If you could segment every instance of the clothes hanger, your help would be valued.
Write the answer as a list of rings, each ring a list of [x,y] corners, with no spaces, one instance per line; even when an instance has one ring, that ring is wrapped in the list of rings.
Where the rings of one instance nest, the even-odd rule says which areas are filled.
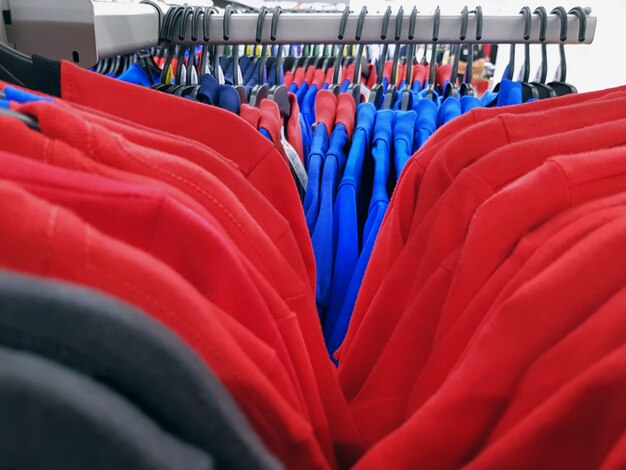
[[[168,72],[177,49],[176,45],[172,44],[175,29],[178,21],[184,10],[184,7],[178,6],[169,9],[165,17],[161,32],[160,42],[165,42],[170,44],[167,50],[166,60],[161,71],[160,82],[152,87],[163,92],[171,84],[167,82],[167,78]]]
[[[377,80],[371,91],[368,102],[374,105],[378,110],[380,107],[384,99],[384,88],[382,82],[384,71],[384,67],[388,49],[388,44],[385,42],[382,47],[379,58],[377,70]],[[384,14],[383,18],[381,34],[381,40],[384,41],[386,40],[390,16],[391,16],[392,10],[390,6],[388,6]]]
[[[178,60],[176,69],[175,74],[175,81],[176,85],[183,85],[185,81],[183,78],[183,69],[186,73],[185,60],[185,56],[188,48],[184,46],[180,46],[178,50]],[[179,29],[178,39],[181,41],[185,39],[187,31],[187,20],[189,16],[193,16],[193,8],[189,6],[185,7],[183,12]]]
[[[400,110],[407,111],[413,107],[413,94],[412,90],[413,74],[413,66],[416,50],[415,44],[409,43],[407,47],[406,64],[406,70],[403,91],[402,89]],[[412,41],[415,36],[416,19],[418,11],[416,6],[414,6],[410,15],[408,39]]]
[[[398,42],[401,39],[402,25],[404,10],[402,6],[400,6],[396,15],[395,30],[395,34],[394,38],[397,44],[394,52],[391,79],[384,98],[383,107],[385,109],[392,109],[396,99],[397,91],[397,73],[399,62],[400,50],[401,48]]]
[[[355,65],[354,74],[352,78],[352,82],[349,86],[347,91],[354,99],[356,104],[360,103],[361,99],[361,60],[363,56],[364,44],[360,42],[362,36],[362,32],[366,16],[368,11],[366,6],[363,6],[358,18],[355,37],[355,41],[359,43]]]
[[[461,96],[474,96],[475,92],[472,85],[474,53],[474,43],[469,44],[468,55],[463,84],[462,82],[459,92]],[[471,12],[476,14],[476,30],[475,37],[476,41],[480,41],[482,38],[483,15],[481,6],[477,6],[475,10]]]
[[[341,75],[342,61],[344,48],[344,44],[339,44],[337,54],[335,58],[332,83],[328,88],[334,95],[339,95],[341,88]],[[342,14],[342,17],[340,23],[338,35],[338,40],[342,41],[345,35],[345,31],[350,12],[349,6],[346,6]]]
[[[239,45],[233,45],[233,87],[237,92],[240,98],[240,103],[247,103],[247,92],[244,86],[240,82],[239,55]],[[230,4],[225,6],[223,22],[223,37],[224,41],[228,41],[230,38],[230,20],[234,10]]]
[[[266,80],[265,73],[265,69],[267,50],[267,46],[263,43],[261,52],[261,56],[258,71],[257,83],[253,88],[250,95],[249,104],[255,107],[259,107],[261,101],[269,96],[269,88],[265,82]],[[262,40],[262,35],[265,17],[268,11],[267,7],[262,6],[259,12],[257,21],[255,41],[258,45]]]
[[[537,89],[539,95],[539,99],[554,97],[556,96],[556,92],[550,86],[546,85],[547,69],[547,47],[545,43],[547,20],[547,13],[544,7],[540,6],[535,9],[533,13],[538,15],[540,19],[540,26],[539,39],[541,43],[541,52],[542,58],[541,63],[536,75],[535,79],[532,83]]]
[[[530,99],[539,99],[539,93],[537,88],[534,84],[529,82],[530,66],[530,45],[527,41],[530,39],[531,23],[531,11],[529,7],[525,6],[520,11],[524,18],[524,29],[523,38],[525,42],[524,45],[524,61],[520,70],[517,80],[522,86],[522,99],[524,103]]]
[[[275,73],[275,81],[276,85],[270,88],[268,95],[268,99],[270,99],[277,103],[282,117],[287,120],[291,114],[291,104],[289,100],[288,91],[287,87],[281,83],[282,59],[282,47],[279,47],[278,52]],[[276,6],[273,11],[272,15],[271,30],[270,38],[273,43],[277,38],[278,21],[283,9],[279,6]]]
[[[563,96],[567,94],[577,93],[576,87],[570,84],[566,83],[567,65],[564,45],[563,42],[567,40],[567,29],[568,23],[566,10],[562,7],[556,7],[550,13],[558,15],[561,23],[559,51],[560,63],[557,69],[554,80],[547,84],[556,91],[557,96]],[[585,40],[586,30],[586,16],[581,8],[577,6],[578,10],[574,9],[569,11],[579,17],[579,33],[578,38],[581,42]]]
[[[459,90],[456,85],[461,49],[461,44],[459,44],[454,46],[454,59],[449,81],[444,90],[444,99],[450,96],[459,97]],[[467,6],[465,6],[461,13],[461,28],[459,38],[461,42],[465,41],[468,27],[469,13]]]
[[[440,9],[438,5],[434,14],[433,20],[433,24],[432,47],[430,65],[429,69],[429,73],[428,86],[426,90],[426,97],[435,100],[436,96],[434,92],[435,84],[436,61],[437,57],[437,44],[439,32],[440,20]]]

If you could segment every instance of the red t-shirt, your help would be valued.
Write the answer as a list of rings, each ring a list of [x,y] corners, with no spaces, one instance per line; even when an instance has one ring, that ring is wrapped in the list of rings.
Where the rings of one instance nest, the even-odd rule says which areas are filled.
[[[272,286],[283,299],[287,307],[296,314],[301,332],[315,376],[320,397],[324,406],[336,455],[340,462],[354,462],[363,452],[361,441],[338,383],[335,370],[328,357],[324,343],[314,301],[310,292],[295,275],[288,276],[289,268],[283,266],[276,270],[277,275],[286,276],[280,283],[272,282]],[[101,165],[79,153],[63,151],[54,153],[59,147],[60,141],[46,139],[44,135],[33,132],[12,118],[2,118],[3,123],[2,132],[6,135],[10,132],[11,138],[7,139],[4,147],[21,154],[28,152],[27,156],[60,165],[106,175],[112,175],[125,181],[134,181],[136,177],[146,185],[146,179],[126,172],[116,172],[114,168]],[[207,213],[207,210],[184,192],[175,190],[187,198],[191,207],[199,207],[199,213]],[[110,143],[92,151],[98,150],[104,159],[113,158],[108,152],[112,148]],[[77,145],[86,145],[74,133],[67,137],[77,140]],[[169,184],[151,179],[149,184],[159,184],[171,189]],[[120,164],[126,165],[130,162],[123,161],[127,156],[121,155]],[[101,135],[106,139],[116,138],[108,133]],[[124,146],[128,149],[131,144],[126,141]],[[281,255],[275,255],[276,261],[280,261]],[[144,158],[142,153],[138,153],[140,160]],[[269,246],[268,249],[275,250],[275,246]],[[254,235],[263,235],[257,230]],[[87,144],[94,144],[89,139]]]
[[[420,372],[419,378],[415,383],[409,405],[410,412],[419,408],[436,391],[459,358],[473,335],[491,308],[510,297],[523,283],[529,281],[548,265],[568,250],[576,243],[621,212],[626,201],[626,194],[620,193],[614,196],[600,199],[568,210],[550,220],[545,224],[521,238],[514,251],[489,279],[447,332],[434,340],[434,344],[428,360]]]
[[[212,148],[226,158],[233,161],[244,175],[288,221],[301,247],[309,244],[307,257],[312,261],[313,256],[303,211],[289,168],[276,152],[271,143],[234,114],[216,107],[209,106],[117,80],[85,70],[68,62],[59,63],[35,57],[34,62],[39,89],[74,103],[80,104],[121,117],[145,126],[185,137]]]
[[[466,468],[471,470],[500,468],[515,469],[540,468],[585,468],[620,469],[624,468],[626,450],[622,432],[626,426],[626,407],[622,406],[626,379],[626,345],[622,345],[618,349],[602,358],[562,388],[530,415],[504,438],[480,453]],[[586,337],[585,343],[592,338]]]
[[[422,225],[415,236],[419,241],[412,246],[421,247],[423,255],[416,251],[408,256],[413,264],[414,282],[403,313],[383,349],[359,393],[359,399],[363,401],[380,399],[384,396],[402,396],[407,389],[412,389],[415,381],[431,350],[431,346],[437,337],[443,336],[484,284],[479,284],[479,280],[461,296],[457,296],[452,278],[470,222],[479,206],[490,197],[511,182],[535,168],[552,155],[605,148],[626,144],[622,130],[626,124],[626,119],[611,123],[568,132],[547,138],[540,138],[503,147],[483,158],[462,172],[437,204],[439,210],[430,230]],[[408,354],[412,361],[402,361]],[[480,262],[474,258],[472,267]],[[391,363],[396,364],[392,369],[387,366]],[[390,308],[401,308],[399,303]],[[475,279],[476,271],[469,275]],[[489,277],[480,277],[486,281]]]
[[[456,367],[436,394],[401,427],[374,447],[364,458],[370,465],[374,462],[388,462],[392,454],[400,457],[405,464],[410,462],[428,467],[459,467],[469,457],[502,410],[502,400],[506,400],[523,371],[543,352],[562,337],[624,284],[626,277],[614,248],[626,234],[626,221],[616,228],[610,224],[580,244],[575,252],[571,251],[504,302],[476,334]],[[482,205],[472,223],[468,239],[479,237],[478,229],[492,229],[497,220],[499,229],[490,232],[490,240],[475,238],[485,256],[478,269],[490,264],[491,259],[505,250],[510,253],[520,235],[566,208],[601,195],[614,193],[626,189],[626,148],[619,148],[574,156],[552,158],[538,169],[522,178]],[[515,207],[520,213],[512,214]],[[458,422],[465,424],[459,429]]]
[[[592,124],[601,119],[607,120],[624,116],[623,99],[608,103],[602,102],[573,107],[577,117],[568,124],[561,119],[563,110],[552,111],[560,118],[548,120],[551,124],[536,128],[537,119],[546,119],[544,113],[516,116],[503,115],[468,129],[444,144],[430,162],[422,180],[414,185],[419,187],[419,195],[413,209],[416,214],[407,235],[411,235],[405,246],[397,237],[388,238],[381,234],[360,291],[348,332],[342,348],[339,375],[345,393],[350,399],[362,385],[364,378],[379,355],[382,347],[387,342],[411,296],[414,276],[407,276],[408,272],[418,272],[429,234],[441,247],[450,247],[444,243],[447,236],[464,230],[464,219],[459,216],[458,200],[451,206],[447,206],[453,214],[445,220],[452,224],[443,230],[427,231],[438,212],[437,197],[431,194],[439,194],[439,188],[445,189],[449,183],[434,186],[429,198],[427,186],[436,173],[435,161],[447,154],[471,163],[489,152],[513,142],[523,141],[531,137],[552,134]],[[464,182],[467,188],[475,187],[478,192],[482,185],[470,178]],[[426,272],[416,280],[418,286],[423,284],[432,270]],[[502,164],[506,172],[508,162],[516,162],[515,158],[507,158]],[[438,252],[438,259],[450,252],[445,249]],[[384,227],[393,215],[388,213],[385,218]],[[425,199],[430,199],[431,206],[421,202]],[[466,201],[471,207],[473,201]],[[582,110],[595,113],[586,114]],[[411,184],[407,180],[402,185]]]
[[[0,187],[1,196],[0,219],[4,227],[12,227],[0,233],[0,264],[5,268],[34,275],[40,275],[77,283],[100,290],[137,306],[171,329],[188,343],[206,362],[226,386],[270,450],[288,467],[328,468],[327,464],[308,423],[284,401],[273,385],[277,372],[284,371],[275,353],[269,348],[257,348],[257,354],[265,356],[265,367],[261,370],[243,353],[240,342],[247,330],[237,331],[234,320],[204,298],[177,273],[156,259],[131,246],[108,237],[87,224],[66,209],[48,203],[9,183],[1,182]]]

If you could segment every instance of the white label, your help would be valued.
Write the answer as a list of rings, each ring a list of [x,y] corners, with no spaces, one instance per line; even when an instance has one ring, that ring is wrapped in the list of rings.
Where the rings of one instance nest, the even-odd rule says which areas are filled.
[[[308,181],[308,176],[305,168],[297,152],[289,142],[286,138],[284,128],[281,128],[281,142],[291,166],[305,192],[307,187]]]

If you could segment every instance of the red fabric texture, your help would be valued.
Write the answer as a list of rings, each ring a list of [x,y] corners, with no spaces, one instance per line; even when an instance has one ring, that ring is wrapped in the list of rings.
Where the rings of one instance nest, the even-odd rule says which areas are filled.
[[[438,67],[436,71],[435,79],[435,83],[436,87],[443,88],[444,84],[450,80],[452,69],[452,64],[445,64]]]
[[[263,128],[270,134],[273,143],[278,152],[279,152],[288,165],[288,159],[281,141],[281,135],[282,119],[280,113],[280,109],[277,103],[272,100],[267,99],[261,101],[260,105],[261,115],[259,122],[259,128]]]
[[[377,81],[377,71],[375,65],[372,63],[368,63],[368,70],[369,74],[366,82],[365,83],[368,88],[371,89],[373,88]]]
[[[156,130],[171,132],[212,148],[226,158],[234,162],[251,184],[257,188],[288,221],[306,259],[313,260],[313,254],[307,227],[300,201],[288,167],[276,154],[272,144],[256,131],[245,125],[239,117],[221,109],[185,100],[149,89],[122,82],[87,71],[67,62],[61,62],[61,94],[64,99],[121,117]]]
[[[12,227],[1,235],[0,264],[7,269],[79,283],[108,293],[137,306],[171,329],[190,345],[221,379],[273,453],[286,465],[295,468],[307,464],[309,468],[328,467],[309,426],[279,395],[273,384],[277,377],[271,377],[282,367],[276,367],[277,357],[262,348],[257,348],[257,354],[266,356],[266,368],[260,369],[241,352],[242,334],[246,333],[216,306],[208,302],[179,275],[156,259],[126,244],[104,235],[65,209],[48,203],[11,184],[2,182],[0,186],[1,199],[0,218],[4,225]]]
[[[294,77],[294,82],[299,86],[297,87],[301,87],[305,80],[306,73],[304,69],[302,67],[298,67],[296,70]]]
[[[350,139],[354,131],[355,122],[356,104],[352,96],[346,93],[343,93],[339,95],[337,102],[337,112],[335,122],[335,124],[343,124],[347,130],[347,134]]]
[[[324,124],[329,137],[332,131],[336,117],[338,99],[333,93],[327,90],[321,90],[316,94],[315,107],[315,116],[318,124]]]
[[[316,70],[314,66],[315,65],[309,65],[306,70],[305,75],[305,80],[309,85],[313,83],[314,77]]]
[[[317,69],[314,75],[313,84],[317,86],[319,91],[322,86],[325,80],[326,75],[324,71],[320,69]]]
[[[251,125],[254,129],[258,129],[259,121],[261,117],[261,112],[259,108],[251,106],[247,103],[243,103],[240,107],[240,114],[241,118]]]
[[[284,72],[284,77],[283,82],[286,87],[289,88],[294,81],[294,74],[290,71],[292,70],[288,70]]]
[[[304,164],[304,155],[302,135],[302,128],[300,124],[300,110],[296,95],[289,92],[288,96],[291,107],[291,113],[286,126],[286,137],[288,141],[294,148],[303,164]]]

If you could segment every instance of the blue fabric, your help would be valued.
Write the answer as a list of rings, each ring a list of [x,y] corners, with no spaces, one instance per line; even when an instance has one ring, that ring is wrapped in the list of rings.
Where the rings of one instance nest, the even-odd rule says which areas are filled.
[[[340,346],[346,333],[349,322],[369,259],[371,255],[378,232],[389,203],[389,198],[387,192],[387,179],[389,175],[392,138],[392,130],[395,116],[393,110],[383,110],[376,113],[372,151],[372,156],[374,160],[374,178],[373,191],[363,235],[363,247],[348,287],[344,303],[329,341],[327,347],[331,354]]]
[[[302,101],[301,108],[301,113],[304,119],[307,126],[311,128],[316,121],[315,114],[315,102],[318,89],[317,85],[313,84],[309,87],[307,84],[308,89],[305,94]]]
[[[394,145],[394,160],[396,175],[396,181],[398,180],[403,169],[413,152],[414,131],[417,115],[415,111],[396,111],[393,131]]]
[[[523,102],[522,97],[522,83],[513,81],[507,79],[503,79],[501,83],[497,99],[497,106],[502,106],[520,104]]]
[[[280,83],[276,83],[276,74],[277,62],[274,62],[270,67],[267,73],[267,81],[268,85],[272,86],[276,86],[280,85],[284,83],[284,72],[282,68],[281,68],[279,77]]]
[[[322,89],[328,89],[329,87],[329,83],[325,82],[322,85]]]
[[[127,70],[117,77],[119,80],[134,84],[143,86],[148,87],[158,82],[160,77],[155,76],[151,77],[137,64],[132,64]]]
[[[270,133],[264,128],[259,128],[259,130],[260,134],[267,138],[269,141],[273,141],[272,140]]]
[[[445,98],[439,108],[437,116],[437,126],[439,127],[449,122],[455,118],[461,115],[461,104],[459,98],[452,96],[448,96],[450,97]]]
[[[303,158],[304,158],[305,169],[308,169],[309,153],[310,153],[311,127],[307,125],[305,119],[301,113],[299,117],[302,137]]]
[[[292,93],[296,94],[298,90],[298,85],[294,82],[293,81],[288,90],[288,91]]]
[[[429,98],[424,98],[417,101],[413,109],[416,113],[415,131],[414,150],[419,149],[436,130],[437,112],[437,104]]]
[[[9,109],[10,109],[10,101],[5,99],[0,99],[0,108]]]
[[[324,320],[330,303],[333,269],[337,243],[337,232],[333,218],[333,210],[338,188],[346,158],[346,147],[349,141],[346,127],[339,122],[333,129],[324,161],[320,189],[318,216],[312,236],[312,242],[316,263],[317,284],[316,289],[316,302],[320,318]]]
[[[298,89],[296,93],[297,100],[300,107],[302,110],[304,107],[304,100],[307,93],[310,88],[308,83],[307,82],[303,82],[301,86]]]
[[[304,201],[304,208],[307,226],[311,235],[314,231],[319,211],[319,199],[321,178],[325,155],[328,149],[329,141],[324,124],[318,124],[313,132],[309,157],[307,190]]]
[[[480,106],[485,107],[486,107],[491,103],[496,101],[498,97],[498,93],[496,92],[490,91],[486,91],[480,99]]]
[[[202,102],[239,114],[240,106],[240,98],[236,90],[231,85],[219,85],[216,78],[209,74],[205,74],[199,79],[200,87],[197,95],[197,99]]]
[[[387,192],[387,181],[389,176],[390,168],[393,139],[393,128],[395,117],[393,110],[383,110],[376,113],[376,120],[374,130],[372,153],[374,161],[374,178],[372,196],[369,209],[368,217],[364,227],[363,236],[364,242],[369,236],[370,232],[374,229],[376,221],[378,217],[378,211],[385,205],[380,203],[389,203],[389,198]]]
[[[341,314],[347,291],[359,258],[361,242],[359,234],[359,205],[363,205],[366,193],[361,186],[366,157],[369,156],[371,138],[373,131],[376,110],[373,104],[367,103],[362,103],[358,105],[356,125],[343,176],[340,183],[333,212],[334,224],[337,234],[337,249],[333,269],[330,305],[323,326],[323,332],[330,355],[337,347],[331,345],[331,339]]]
[[[417,80],[413,82],[412,86],[412,90],[414,94],[419,94],[422,90],[422,85],[420,81],[418,80]]]
[[[41,101],[48,101],[52,103],[53,99],[49,97],[44,97],[22,90],[10,86],[6,86],[4,89],[6,100],[13,101],[20,103],[34,102]]]
[[[347,80],[344,80],[340,88],[340,92],[344,93],[348,91],[349,85],[350,87],[351,82],[349,79],[345,79]]]
[[[481,107],[481,102],[477,97],[473,96],[465,95],[460,98],[461,109],[461,113],[464,114],[468,112],[477,107]]]

